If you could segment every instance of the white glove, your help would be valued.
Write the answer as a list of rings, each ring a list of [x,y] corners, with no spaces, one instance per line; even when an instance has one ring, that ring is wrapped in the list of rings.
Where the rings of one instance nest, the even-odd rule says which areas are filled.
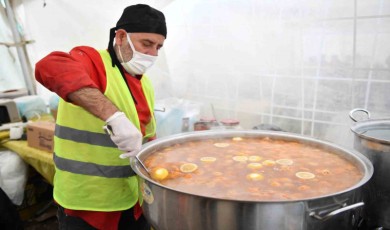
[[[117,145],[119,150],[120,150],[126,153],[120,155],[120,158],[125,158],[135,156],[141,148],[142,144],[142,134],[132,123],[126,116],[123,112],[116,112],[110,117],[106,120],[106,124],[105,129],[109,129],[111,133],[110,134],[111,140]]]

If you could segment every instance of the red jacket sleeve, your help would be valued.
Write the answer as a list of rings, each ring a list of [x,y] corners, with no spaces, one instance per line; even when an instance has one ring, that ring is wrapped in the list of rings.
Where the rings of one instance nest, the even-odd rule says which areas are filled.
[[[51,53],[42,59],[36,64],[35,75],[36,80],[48,89],[54,92],[67,101],[67,96],[71,93],[85,87],[97,88],[104,93],[106,83],[106,79],[101,76],[105,76],[104,69],[99,53],[91,47],[76,47],[68,53],[56,51]],[[103,74],[99,73],[103,70]]]

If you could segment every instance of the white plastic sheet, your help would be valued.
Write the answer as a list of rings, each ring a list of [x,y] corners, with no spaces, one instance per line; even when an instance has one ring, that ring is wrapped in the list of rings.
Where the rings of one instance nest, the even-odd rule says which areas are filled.
[[[0,151],[0,186],[2,189],[8,196],[12,202],[16,205],[21,205],[24,198],[24,191],[27,180],[27,165],[22,159],[19,155],[11,151]]]
[[[155,109],[156,108],[155,114],[157,125],[157,137],[159,138],[170,135],[188,131],[193,131],[193,125],[199,117],[201,104],[192,101],[175,98],[169,98],[165,99],[156,101]]]

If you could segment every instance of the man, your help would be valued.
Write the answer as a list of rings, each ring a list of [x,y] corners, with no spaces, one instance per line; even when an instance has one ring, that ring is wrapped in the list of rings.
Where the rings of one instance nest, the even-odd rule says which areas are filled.
[[[142,75],[153,63],[157,57],[159,49],[163,46],[167,33],[164,14],[148,5],[137,4],[126,8],[115,27],[110,30],[110,38],[108,49],[98,51],[90,47],[83,46],[72,49],[70,53],[54,52],[45,57],[36,64],[36,78],[41,84],[61,97],[58,108],[55,136],[54,159],[56,170],[54,181],[54,199],[59,205],[58,214],[60,229],[150,229],[138,204],[138,190],[137,179],[126,158],[134,156],[141,147],[142,143],[154,138],[156,129],[153,113],[154,103],[154,93],[149,79]],[[103,132],[102,126],[107,126],[110,136]]]

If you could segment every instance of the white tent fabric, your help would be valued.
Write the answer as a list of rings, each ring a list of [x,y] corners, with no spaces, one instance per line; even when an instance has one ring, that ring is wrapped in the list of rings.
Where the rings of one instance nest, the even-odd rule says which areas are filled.
[[[69,51],[73,46],[88,45],[98,48],[107,47],[109,29],[114,25],[125,6],[137,3],[147,3],[164,12],[167,20],[168,36],[157,63],[149,72],[155,86],[157,98],[176,97],[203,103],[202,115],[239,119],[242,127],[249,129],[261,123],[277,125],[284,130],[329,140],[347,146],[352,145],[351,121],[348,117],[348,112],[355,107],[367,108],[375,118],[390,117],[390,43],[390,1],[310,0],[227,0],[123,1],[87,0],[79,1],[19,0],[16,9],[28,39],[36,42],[27,46],[32,64],[53,50]],[[39,95],[50,95],[43,87],[39,87]],[[216,109],[212,115],[211,105]]]
[[[179,97],[204,102],[203,114],[213,116],[210,104],[214,106],[218,118],[235,118],[240,120],[243,127],[250,128],[261,123],[277,125],[285,130],[332,141],[349,147],[353,144],[350,128],[353,122],[347,117],[350,110],[357,107],[367,108],[377,118],[390,117],[390,44],[386,41],[390,40],[390,1],[355,1],[341,0],[327,1],[299,0],[295,1],[283,0],[218,0],[214,1],[200,0],[191,1],[175,1],[164,9],[168,16],[170,33],[169,44],[165,49],[171,78]]]
[[[0,42],[0,61],[1,65],[0,72],[0,91],[7,91],[7,90],[24,88],[26,87],[22,73],[19,60],[17,54],[14,44],[12,33],[6,15],[4,7],[0,7]]]

